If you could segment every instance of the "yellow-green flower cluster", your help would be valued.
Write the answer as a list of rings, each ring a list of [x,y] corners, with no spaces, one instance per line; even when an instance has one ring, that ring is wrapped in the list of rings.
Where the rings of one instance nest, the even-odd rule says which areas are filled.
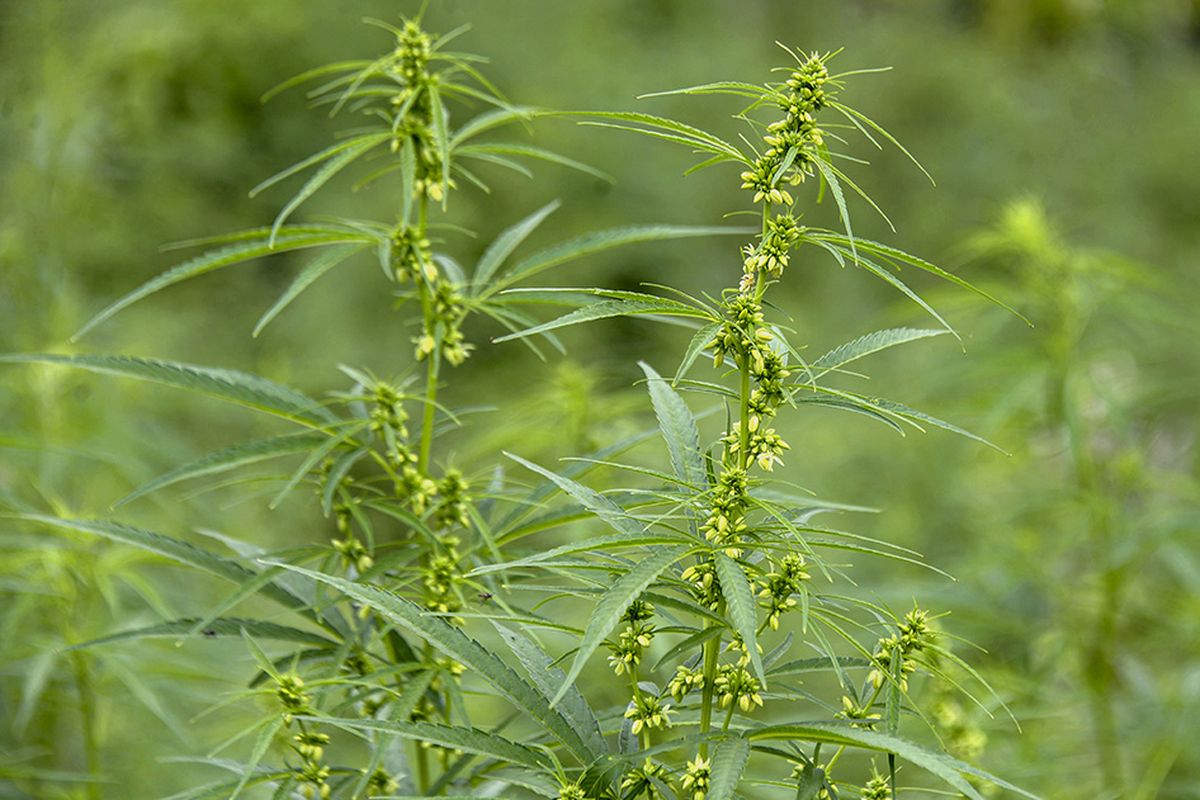
[[[680,782],[683,793],[683,800],[704,800],[709,789],[711,774],[711,760],[698,755],[695,759],[688,762]]]
[[[685,665],[678,665],[675,674],[669,681],[666,688],[668,694],[672,696],[677,702],[681,702],[687,694],[694,690],[702,689],[704,685],[704,675],[702,670],[689,668]]]
[[[446,471],[438,485],[438,491],[440,499],[436,512],[436,518],[440,525],[447,527],[454,525],[465,527],[469,524],[468,506],[471,500],[468,493],[469,485],[459,470],[451,468]]]
[[[892,794],[889,779],[885,776],[880,775],[876,770],[873,775],[864,786],[861,795],[862,800],[892,800]]]
[[[399,781],[383,769],[378,767],[367,780],[366,792],[368,797],[375,797],[395,794],[399,787]]]
[[[772,630],[778,630],[780,616],[798,605],[793,595],[800,591],[802,583],[810,579],[803,556],[796,554],[789,554],[780,561],[774,571],[760,579],[761,588],[759,592],[760,604],[767,612],[767,622]]]
[[[634,601],[622,616],[625,626],[619,633],[615,642],[606,643],[611,653],[608,659],[609,664],[617,675],[632,674],[641,660],[642,653],[652,642],[656,628],[648,622],[654,615],[654,605],[639,599]]]
[[[633,769],[625,775],[620,785],[623,797],[635,798],[644,793],[650,800],[663,796],[660,788],[660,784],[670,788],[672,781],[670,775],[664,766],[647,757],[641,767]]]
[[[691,584],[692,593],[697,602],[709,609],[714,611],[718,610],[723,600],[723,596],[719,582],[716,578],[715,565],[712,560],[704,560],[686,568],[681,575],[682,580]]]
[[[433,258],[431,242],[413,225],[399,226],[391,235],[389,245],[389,260],[393,277],[397,283],[404,283],[415,276],[421,276],[427,281],[432,283],[438,278],[438,271]]]
[[[792,205],[794,201],[789,193],[780,187],[781,182],[796,186],[812,173],[812,163],[825,140],[813,117],[828,101],[826,86],[829,76],[822,56],[813,53],[792,73],[777,97],[778,106],[785,116],[769,125],[764,140],[768,147],[741,176],[743,188],[755,191],[754,202]]]
[[[842,698],[842,710],[835,715],[837,718],[850,720],[853,727],[873,729],[875,724],[881,719],[881,715],[873,711],[869,705],[861,705],[845,694]]]
[[[752,276],[760,272],[765,272],[773,277],[780,277],[790,261],[790,251],[802,234],[802,229],[790,212],[776,215],[767,222],[766,229],[757,246],[750,244],[745,245],[743,249],[744,260],[743,265],[745,273]]]
[[[907,691],[907,676],[916,671],[916,664],[913,659],[923,651],[933,641],[935,634],[929,623],[927,611],[915,609],[907,614],[899,626],[897,634],[881,638],[877,644],[872,659],[875,665],[868,675],[868,682],[878,688],[883,685],[886,675],[896,668],[896,661],[899,660],[899,680],[901,689]]]
[[[722,708],[728,708],[735,704],[745,713],[749,713],[754,707],[763,707],[763,699],[760,693],[762,689],[761,684],[755,676],[743,666],[722,665],[718,670],[714,683],[714,690]]]
[[[459,564],[460,556],[457,550],[458,539],[454,537],[446,537],[441,541],[445,552],[430,556],[427,563],[422,570],[422,580],[425,592],[425,606],[432,611],[443,614],[452,614],[460,610],[463,606],[461,587],[464,580]]]
[[[661,698],[651,694],[638,692],[623,716],[631,721],[631,731],[634,735],[638,735],[644,730],[662,729],[670,726],[670,720],[671,706]]]
[[[312,713],[311,702],[311,696],[303,691],[304,681],[297,675],[289,673],[280,675],[276,679],[275,693],[283,708],[283,719],[286,724],[290,724],[295,716],[307,715]]]
[[[745,469],[737,467],[726,467],[721,473],[712,492],[712,502],[708,517],[700,528],[708,541],[721,548],[730,558],[739,558],[743,552],[740,547],[744,534],[749,530],[744,517],[748,504],[748,477]]]
[[[558,800],[588,800],[588,794],[581,784],[577,782],[561,783],[558,795]]]

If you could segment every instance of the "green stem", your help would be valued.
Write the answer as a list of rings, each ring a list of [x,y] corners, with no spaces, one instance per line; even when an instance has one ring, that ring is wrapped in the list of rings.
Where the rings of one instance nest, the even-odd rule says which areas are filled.
[[[700,723],[700,732],[702,737],[711,731],[713,699],[721,636],[717,635],[712,637],[705,642],[703,651],[704,661],[704,675]],[[702,738],[699,747],[699,755],[703,758],[708,758],[708,739]]]
[[[430,460],[433,433],[436,411],[436,404],[438,377],[441,359],[439,350],[436,346],[434,351],[427,356],[428,360],[422,431],[418,467],[419,471],[423,474],[427,473]]]
[[[84,789],[89,800],[100,800],[99,769],[99,744],[97,732],[95,707],[89,668],[85,654],[77,652],[72,655],[75,682],[80,704],[81,726],[83,738],[86,768],[89,779]]]

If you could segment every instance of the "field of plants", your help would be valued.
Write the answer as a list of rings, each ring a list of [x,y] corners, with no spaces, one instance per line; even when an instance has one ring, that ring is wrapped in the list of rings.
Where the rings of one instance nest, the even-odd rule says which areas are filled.
[[[16,0],[0,6],[0,800],[483,798],[523,800],[885,800],[904,797],[1200,799],[1200,270],[1200,3],[1195,0],[811,0],[347,0],[337,3],[211,0]]]

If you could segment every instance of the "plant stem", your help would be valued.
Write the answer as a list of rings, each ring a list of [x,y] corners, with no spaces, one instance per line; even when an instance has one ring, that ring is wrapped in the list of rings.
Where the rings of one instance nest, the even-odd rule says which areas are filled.
[[[720,643],[721,636],[717,635],[712,637],[705,642],[703,651],[704,659],[704,680],[702,690],[702,701],[700,723],[700,733],[702,737],[710,731],[712,719],[712,706]],[[709,749],[707,738],[702,738],[699,745],[699,756],[707,759]]]
[[[72,660],[74,672],[74,680],[79,699],[86,768],[90,780],[86,783],[85,792],[89,800],[100,800],[99,775],[99,744],[97,736],[94,699],[91,686],[90,672],[85,654],[77,652],[72,654]]]
[[[428,357],[426,388],[424,402],[424,411],[418,468],[422,474],[427,473],[430,459],[436,408],[437,385],[441,357],[437,347]]]

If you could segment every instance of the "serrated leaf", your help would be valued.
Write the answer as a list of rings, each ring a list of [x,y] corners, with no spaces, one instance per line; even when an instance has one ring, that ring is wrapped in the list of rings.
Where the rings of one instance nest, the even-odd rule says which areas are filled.
[[[758,606],[748,578],[740,565],[734,560],[720,551],[714,554],[715,567],[720,586],[728,604],[729,613],[735,632],[741,637],[749,656],[754,673],[765,689],[766,685],[765,673],[757,642]]]
[[[633,518],[617,504],[587,487],[567,477],[557,474],[515,455],[505,452],[506,456],[529,469],[547,478],[563,491],[605,522],[617,532],[631,536],[644,534],[645,525]]]
[[[258,320],[253,330],[252,336],[257,337],[265,327],[308,287],[327,272],[366,247],[366,244],[356,244],[331,249],[306,265],[276,301]]]
[[[286,435],[242,443],[215,451],[163,474],[145,483],[113,504],[114,509],[145,495],[182,481],[209,475],[217,474],[268,459],[307,451],[325,441],[327,437],[319,434],[304,433]]]
[[[555,319],[518,332],[499,337],[492,341],[498,343],[544,333],[548,331],[601,319],[624,316],[660,315],[707,319],[707,315],[691,306],[669,299],[648,297],[644,299],[613,299],[605,300],[585,306]]]
[[[773,740],[801,741],[858,747],[884,753],[893,753],[914,765],[940,778],[956,790],[974,800],[986,800],[962,775],[970,775],[1034,800],[1039,800],[1037,796],[948,755],[932,751],[909,741],[890,734],[854,728],[846,724],[818,722],[766,726],[747,732],[745,737],[752,742]]]
[[[552,763],[544,753],[480,729],[430,723],[330,717],[299,717],[323,725],[330,725],[349,730],[384,732],[420,742],[428,742],[496,759],[504,763],[515,764],[538,770],[552,769]]]
[[[643,361],[638,363],[647,377],[650,397],[663,436],[666,442],[676,476],[685,483],[702,491],[707,489],[707,482],[697,423],[695,417],[682,399],[652,367]]]
[[[481,297],[486,297],[516,282],[580,257],[624,245],[643,242],[716,235],[745,234],[745,228],[667,225],[648,225],[617,228],[586,234],[545,249],[528,257],[507,271],[489,288],[482,293]]]
[[[498,623],[493,623],[501,637],[520,661],[530,678],[548,701],[565,681],[564,673],[553,666],[553,661],[532,637],[522,632],[513,630]],[[557,704],[558,708],[596,753],[606,753],[608,748],[593,710],[577,687],[572,686]]]
[[[740,736],[724,739],[717,747],[712,759],[710,786],[704,800],[731,800],[744,771],[750,755],[750,741]]]
[[[76,520],[27,513],[10,515],[14,518],[94,535],[137,547],[239,584],[258,574],[241,564],[187,542],[158,533],[102,520]],[[287,607],[308,613],[307,604],[299,597],[274,582],[263,587],[263,594]]]
[[[701,354],[714,339],[722,327],[722,323],[717,322],[705,326],[696,332],[688,346],[672,381],[673,386],[677,385]]]
[[[291,199],[278,214],[273,224],[270,242],[273,246],[276,242],[278,232],[286,220],[297,208],[340,171],[371,149],[392,138],[392,132],[368,134],[342,144],[343,148],[338,154],[331,158],[318,170],[312,176]]]
[[[240,637],[242,629],[259,638],[281,641],[287,641],[334,648],[338,643],[319,634],[267,621],[241,618],[219,617],[208,621],[201,634],[206,638],[225,637]],[[120,632],[63,648],[65,652],[118,642],[151,638],[176,638],[192,633],[201,618],[186,618]]]
[[[515,706],[529,715],[584,763],[590,763],[601,754],[593,752],[561,712],[551,707],[537,689],[521,678],[504,662],[461,630],[399,595],[376,586],[352,583],[343,579],[288,564],[279,564],[284,568],[329,585],[351,598],[371,607],[397,626],[423,638],[438,650],[454,659],[486,681]]]
[[[590,657],[614,628],[631,603],[639,597],[659,576],[687,553],[687,547],[668,547],[656,550],[635,564],[603,594],[590,616],[589,622],[564,681],[550,704],[555,705],[571,688]]]
[[[512,252],[552,213],[560,207],[561,202],[554,200],[505,230],[490,244],[481,257],[475,269],[472,281],[472,292],[477,295]]]
[[[289,227],[277,230],[273,242],[260,235],[249,241],[241,242],[202,254],[164,272],[108,305],[92,318],[72,338],[73,342],[130,305],[169,286],[215,270],[282,252],[345,242],[370,242],[370,237],[362,232],[337,228],[320,228],[312,226],[305,226],[294,232]],[[267,231],[265,237],[272,235]]]
[[[947,334],[947,330],[896,328],[872,332],[837,347],[821,356],[810,364],[810,368],[818,377],[868,355],[901,344],[925,338]]]
[[[211,368],[182,363],[119,355],[18,354],[14,355],[0,355],[0,363],[37,363],[66,365],[93,372],[134,378],[205,394],[291,419],[299,418],[329,423],[337,420],[335,416],[312,399],[291,388],[248,373],[232,370]]]

